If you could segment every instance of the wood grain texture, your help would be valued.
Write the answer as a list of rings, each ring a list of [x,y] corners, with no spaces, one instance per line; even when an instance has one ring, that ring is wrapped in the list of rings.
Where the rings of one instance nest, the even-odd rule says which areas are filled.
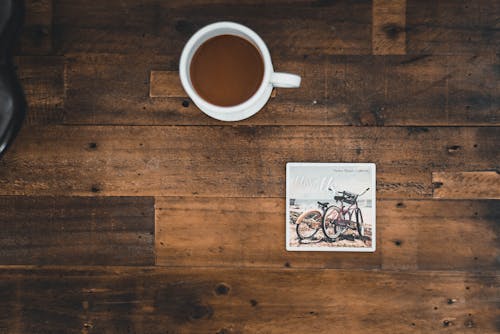
[[[498,332],[498,273],[432,272],[413,273],[347,270],[272,270],[218,269],[94,268],[90,271],[79,268],[5,268],[0,271],[1,305],[0,326],[10,333],[124,333],[275,333],[308,332],[313,328],[315,333],[358,333],[366,330],[368,323],[372,333],[398,332],[435,333],[461,332],[486,334]]]
[[[255,116],[238,124],[261,125],[341,125],[402,126],[469,125],[494,126],[500,123],[498,55],[490,54],[475,56],[342,56],[301,58],[290,61],[277,59],[274,66],[277,70],[300,74],[302,78],[301,89],[278,89],[279,93]],[[193,103],[185,104],[185,98],[150,97],[150,86],[156,83],[150,81],[150,71],[177,71],[177,57],[163,56],[147,56],[95,55],[81,55],[68,57],[67,72],[67,97],[65,101],[65,124],[131,124],[154,125],[204,125],[225,124],[209,118],[196,108]],[[161,87],[167,87],[181,96],[182,89],[176,81],[163,82]]]
[[[221,266],[226,267],[261,267],[328,268],[420,270],[500,270],[497,258],[500,254],[500,246],[497,236],[500,228],[497,223],[500,218],[500,206],[498,201],[410,201],[382,200],[377,203],[377,249],[375,253],[316,253],[286,252],[285,247],[285,204],[283,199],[273,198],[182,198],[171,197],[156,199],[156,265],[179,267]]]
[[[28,111],[26,117],[26,124],[57,124],[63,122],[65,93],[64,72],[64,58],[55,56],[46,56],[42,57],[30,56],[16,57],[16,64],[18,67],[18,75],[25,94],[28,105]]]
[[[47,55],[52,53],[52,13],[53,11],[52,0],[24,0],[25,8],[25,13],[24,24],[21,37],[14,54],[21,55]]]
[[[149,94],[150,97],[187,97],[187,95],[183,89],[179,76],[179,73],[176,71],[151,71],[149,85],[150,89]]]
[[[438,198],[469,199],[500,199],[500,173],[497,171],[479,171],[477,172],[433,172],[432,177],[434,187],[433,197]]]
[[[150,0],[140,4],[132,0],[113,0],[99,3],[85,0],[63,1],[54,0],[54,43],[58,53],[88,52],[142,54],[168,54],[178,56],[184,45],[193,33],[207,24],[223,20],[239,22],[255,30],[266,42],[272,53],[299,55],[315,53],[328,54],[369,54],[371,50],[371,2],[366,0],[337,2],[323,1],[240,1],[236,3],[232,1],[172,1]]]
[[[379,206],[381,211],[376,224],[382,240],[383,261],[382,268],[387,269],[464,270],[471,271],[494,270],[499,271],[500,263],[498,259],[500,252],[500,243],[498,237],[500,230],[498,223],[500,216],[500,202],[495,200],[485,201],[438,201],[386,201],[382,201]]]
[[[0,231],[0,264],[67,265],[150,265],[154,263],[154,202],[152,198],[138,197],[123,198],[111,197],[104,198],[66,197],[11,197],[0,197],[0,222],[2,227]]]
[[[428,0],[407,0],[407,54],[469,54],[473,55],[481,53],[498,52],[499,48],[500,32],[498,28],[498,18],[500,14],[500,5],[499,1],[479,0],[467,0],[458,2],[451,0],[440,1]]]
[[[499,137],[500,128],[428,128],[284,127],[261,127],[239,126],[206,127],[76,126],[24,127],[10,151],[0,162],[0,194],[5,195],[67,195],[148,196],[271,197],[279,197],[285,195],[285,162],[373,162],[377,164],[377,198],[424,198],[432,196],[431,172],[436,171],[463,171],[465,164],[469,170],[484,170],[496,168],[499,145],[490,139]],[[456,150],[449,152],[449,148],[458,146]]]
[[[372,50],[373,54],[382,55],[404,55],[406,52],[406,0],[373,0],[372,21],[373,25],[372,30]]]

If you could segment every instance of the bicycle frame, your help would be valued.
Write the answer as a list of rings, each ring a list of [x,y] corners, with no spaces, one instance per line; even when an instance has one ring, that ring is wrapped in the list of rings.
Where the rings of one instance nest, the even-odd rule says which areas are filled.
[[[346,224],[344,223],[350,224],[354,222],[350,219],[353,212],[357,211],[359,209],[358,202],[358,198],[366,193],[370,188],[365,189],[365,190],[354,197],[354,203],[350,204],[347,208],[343,200],[340,200],[341,204],[339,209],[340,209],[342,214],[344,217],[340,222]],[[349,214],[350,213],[349,218],[348,216],[349,219],[345,219],[345,215]],[[344,192],[346,191],[342,192],[340,193],[346,193]]]
[[[353,211],[358,208],[357,199],[356,199],[355,203],[348,205],[350,206],[346,208],[346,207],[344,203],[345,202],[341,202],[341,206],[340,208],[343,214],[350,213],[348,212]]]

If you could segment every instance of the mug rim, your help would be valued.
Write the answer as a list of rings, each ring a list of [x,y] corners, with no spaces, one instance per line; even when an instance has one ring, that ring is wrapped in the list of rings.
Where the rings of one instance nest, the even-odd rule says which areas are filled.
[[[222,21],[207,25],[196,32],[188,41],[184,47],[180,59],[179,70],[181,82],[188,95],[199,108],[205,113],[212,117],[223,120],[233,120],[236,113],[244,111],[250,108],[256,104],[264,93],[269,89],[271,73],[273,71],[271,59],[269,51],[265,43],[259,35],[249,28],[238,23],[226,21]],[[263,58],[264,70],[262,81],[259,87],[251,97],[242,103],[232,106],[218,106],[207,101],[199,95],[191,84],[188,77],[188,58],[196,43],[208,33],[219,28],[227,28],[236,30],[241,32],[250,38],[241,37],[243,36],[236,36],[247,39],[257,48]],[[255,112],[245,117],[249,117],[255,113]],[[230,113],[233,117],[227,117]],[[220,35],[216,35],[211,37],[212,38]]]

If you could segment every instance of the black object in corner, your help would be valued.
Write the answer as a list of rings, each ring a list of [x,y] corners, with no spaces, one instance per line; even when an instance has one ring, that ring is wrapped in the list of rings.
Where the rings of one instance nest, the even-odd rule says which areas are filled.
[[[26,102],[22,88],[17,78],[12,56],[12,51],[17,41],[23,23],[24,13],[24,8],[23,1],[19,0],[1,0],[0,3],[0,157],[10,144],[21,127],[26,111]]]

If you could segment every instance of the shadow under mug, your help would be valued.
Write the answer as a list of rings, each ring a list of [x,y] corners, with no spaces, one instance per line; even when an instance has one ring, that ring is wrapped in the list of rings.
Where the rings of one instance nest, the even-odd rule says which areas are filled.
[[[187,94],[200,110],[211,117],[223,121],[237,121],[245,119],[255,114],[266,104],[271,95],[273,87],[290,88],[296,88],[300,86],[301,79],[298,75],[286,73],[274,72],[270,54],[267,47],[262,39],[253,31],[247,27],[237,23],[231,22],[218,22],[206,26],[195,33],[189,40],[183,49],[180,61],[179,73],[182,85]],[[245,39],[252,43],[259,51],[262,57],[264,65],[264,73],[262,83],[252,97],[240,104],[227,107],[217,106],[205,100],[197,93],[192,84],[190,76],[190,67],[191,61],[197,49],[205,42],[209,39],[220,35],[234,35]]]

